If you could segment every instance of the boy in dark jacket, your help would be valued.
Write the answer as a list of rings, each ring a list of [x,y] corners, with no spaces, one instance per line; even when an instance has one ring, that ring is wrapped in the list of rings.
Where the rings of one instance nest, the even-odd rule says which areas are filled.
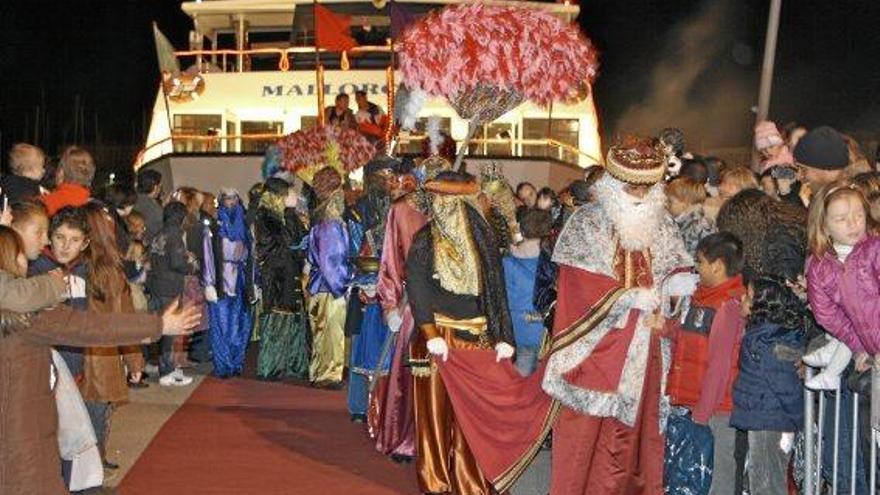
[[[63,207],[52,217],[49,229],[50,246],[34,261],[29,264],[28,277],[44,274],[59,268],[68,276],[69,296],[65,304],[79,310],[88,310],[86,290],[86,281],[88,277],[88,266],[82,257],[89,244],[89,231],[84,211],[76,207]],[[57,348],[74,376],[81,375],[83,371],[83,352],[82,348],[66,347]]]
[[[710,426],[714,440],[714,468],[710,494],[734,494],[736,463],[734,456],[736,432],[730,425],[730,415],[733,408],[732,389],[738,370],[739,348],[745,322],[740,314],[740,301],[745,291],[740,272],[743,266],[743,245],[733,234],[722,232],[704,237],[697,245],[697,266],[700,282],[692,297],[690,307],[683,321],[674,328],[671,336],[674,343],[672,363],[668,378],[668,390],[672,404],[690,409],[693,422]]]

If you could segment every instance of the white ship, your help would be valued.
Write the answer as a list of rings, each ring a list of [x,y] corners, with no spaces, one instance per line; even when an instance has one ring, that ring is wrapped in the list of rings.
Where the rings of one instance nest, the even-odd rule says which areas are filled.
[[[319,60],[324,69],[325,107],[333,104],[334,97],[341,92],[351,95],[352,110],[358,112],[353,99],[356,90],[366,91],[369,100],[388,110],[387,90],[393,46],[389,8],[385,1],[320,0],[323,6],[351,18],[352,35],[360,45],[347,54],[348,70],[340,54],[314,49],[314,2],[307,0],[208,0],[182,3],[181,8],[192,20],[189,49],[173,52],[184,73],[158,89],[146,144],[134,166],[159,169],[167,179],[166,190],[179,185],[195,185],[206,190],[216,190],[221,186],[234,186],[243,191],[261,179],[261,165],[264,149],[282,136],[316,124],[319,106],[316,88],[316,67]],[[583,168],[602,161],[597,116],[591,94],[575,105],[556,104],[548,109],[526,102],[476,132],[466,158],[470,172],[478,172],[482,163],[496,162],[513,184],[525,180],[559,189],[582,174]],[[442,128],[461,144],[468,126],[444,99],[430,99],[419,114],[423,121],[430,116],[440,116]],[[546,10],[573,23],[579,12],[579,6],[568,3],[485,1],[491,4],[513,4]],[[397,0],[399,5],[417,16],[459,1],[454,0]],[[402,133],[395,153],[420,153],[422,132]],[[397,72],[393,81],[401,81]]]

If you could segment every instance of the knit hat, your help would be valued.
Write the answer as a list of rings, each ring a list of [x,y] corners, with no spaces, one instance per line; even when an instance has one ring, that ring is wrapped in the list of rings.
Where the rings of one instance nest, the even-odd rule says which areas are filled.
[[[606,162],[606,169],[611,176],[623,182],[638,185],[652,185],[662,180],[666,171],[666,161],[664,152],[649,139],[639,138],[630,138],[626,143],[610,147]]]
[[[238,190],[232,187],[221,187],[219,190],[219,198],[230,197],[236,197],[241,198],[241,195]]]
[[[775,146],[785,144],[775,124],[770,121],[762,121],[755,126],[755,148],[758,150],[763,150]]]
[[[828,126],[823,126],[811,130],[799,140],[794,152],[794,157],[797,162],[808,167],[825,170],[839,170],[845,168],[849,163],[849,155],[846,143],[838,131]]]

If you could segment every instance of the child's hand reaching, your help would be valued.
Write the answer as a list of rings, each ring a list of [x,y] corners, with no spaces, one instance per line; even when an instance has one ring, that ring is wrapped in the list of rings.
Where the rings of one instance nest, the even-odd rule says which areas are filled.
[[[797,279],[793,281],[787,281],[786,284],[802,301],[807,301],[807,283],[805,277],[802,275],[798,275]]]

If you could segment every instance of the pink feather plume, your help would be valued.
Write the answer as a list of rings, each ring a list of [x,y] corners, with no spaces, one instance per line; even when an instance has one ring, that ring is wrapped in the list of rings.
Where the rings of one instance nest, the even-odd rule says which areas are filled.
[[[430,14],[407,28],[399,44],[400,66],[405,83],[410,89],[419,88],[431,95],[452,99],[461,92],[471,90],[479,84],[492,86],[517,93],[526,99],[546,107],[553,101],[570,101],[578,99],[587,83],[592,83],[598,72],[598,52],[578,28],[542,9],[488,5],[476,2],[451,6]]]

